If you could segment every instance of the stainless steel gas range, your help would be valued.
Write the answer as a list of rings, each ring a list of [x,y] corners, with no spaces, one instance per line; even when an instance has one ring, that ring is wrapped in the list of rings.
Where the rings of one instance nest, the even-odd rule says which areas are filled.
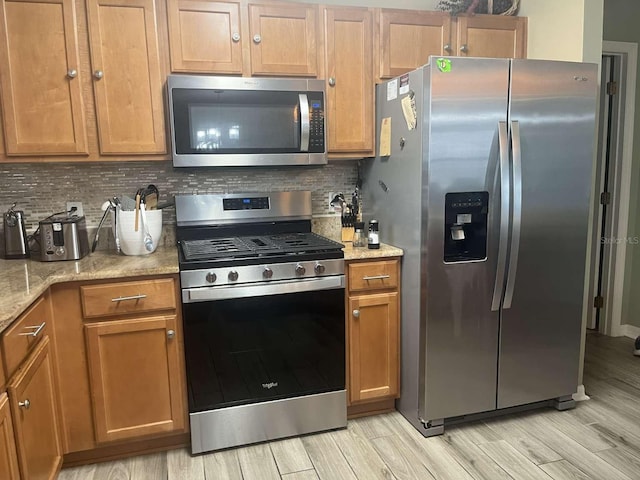
[[[344,290],[345,283],[342,245],[311,232],[311,194],[307,191],[258,194],[203,195],[176,196],[177,234],[182,295],[192,452],[196,453],[346,426]]]

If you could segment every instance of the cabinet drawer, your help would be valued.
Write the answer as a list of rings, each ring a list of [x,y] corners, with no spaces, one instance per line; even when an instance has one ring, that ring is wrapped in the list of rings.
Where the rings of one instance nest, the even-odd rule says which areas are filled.
[[[2,351],[6,375],[9,379],[15,372],[27,355],[35,346],[39,340],[49,334],[50,328],[50,310],[49,297],[45,295],[41,297],[28,308],[26,312],[3,333],[2,338]]]
[[[380,261],[360,263],[353,263],[348,265],[348,282],[350,291],[359,291],[398,288],[399,283],[398,274],[398,260],[391,260],[389,261]]]
[[[86,286],[80,287],[83,314],[85,318],[117,315],[165,310],[176,310],[176,299],[174,279],[168,278],[165,279],[125,282]]]

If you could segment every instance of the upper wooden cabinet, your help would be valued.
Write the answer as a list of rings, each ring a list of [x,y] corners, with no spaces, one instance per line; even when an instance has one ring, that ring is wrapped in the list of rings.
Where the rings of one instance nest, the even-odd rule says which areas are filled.
[[[153,0],[87,0],[91,60],[101,154],[166,153],[163,93],[164,79],[161,72],[155,4]]]
[[[327,99],[326,103],[328,136],[328,152],[339,153],[343,156],[369,156],[373,154],[374,144],[374,105],[372,11],[362,8],[324,8],[326,78]]]
[[[83,154],[87,152],[87,140],[80,80],[75,8],[73,0],[60,0],[24,1],[6,0],[0,3],[0,79],[4,133],[7,155]]]
[[[379,32],[377,46],[380,53],[379,78],[384,79],[397,76],[426,64],[430,55],[449,55],[451,51],[450,41],[452,24],[451,17],[448,13],[441,12],[382,9],[379,14]]]
[[[456,56],[478,57],[511,58],[526,58],[527,51],[526,46],[526,39],[527,19],[522,17],[491,15],[462,16],[457,17],[456,44]]]
[[[205,72],[231,74],[241,74],[243,66],[240,21],[240,7],[238,2],[221,2],[205,0],[167,0],[169,33],[171,61],[171,70],[177,72]]]
[[[256,3],[252,4],[233,2],[198,0],[167,0],[171,59],[171,67],[174,72],[225,74],[296,76],[316,77],[318,73],[318,61],[317,46],[318,42],[317,7],[313,5]]]
[[[260,4],[249,4],[249,18],[251,61],[251,74],[256,75],[291,75],[317,77],[317,30],[316,5],[282,5],[272,6]]]

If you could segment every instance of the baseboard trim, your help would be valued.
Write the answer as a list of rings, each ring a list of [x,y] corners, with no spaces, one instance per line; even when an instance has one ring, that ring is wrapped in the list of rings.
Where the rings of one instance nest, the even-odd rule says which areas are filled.
[[[366,416],[390,412],[395,410],[395,398],[361,404],[351,405],[347,407],[347,418],[350,419]]]
[[[640,336],[640,327],[628,324],[622,324],[624,325],[620,325],[620,333],[624,336],[635,339],[639,336]]]
[[[130,441],[124,444],[113,445],[95,448],[95,449],[69,453],[64,455],[62,468],[65,468],[107,461],[117,460],[123,458],[169,450],[186,447],[190,445],[190,437],[189,433],[181,433],[181,434],[141,441],[133,442]]]

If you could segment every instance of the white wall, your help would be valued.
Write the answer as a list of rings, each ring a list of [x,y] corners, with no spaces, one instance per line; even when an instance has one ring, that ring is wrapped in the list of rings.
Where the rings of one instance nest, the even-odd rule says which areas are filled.
[[[528,17],[528,58],[571,61],[587,61],[600,64],[602,49],[602,36],[604,0],[521,0],[519,15]]]

